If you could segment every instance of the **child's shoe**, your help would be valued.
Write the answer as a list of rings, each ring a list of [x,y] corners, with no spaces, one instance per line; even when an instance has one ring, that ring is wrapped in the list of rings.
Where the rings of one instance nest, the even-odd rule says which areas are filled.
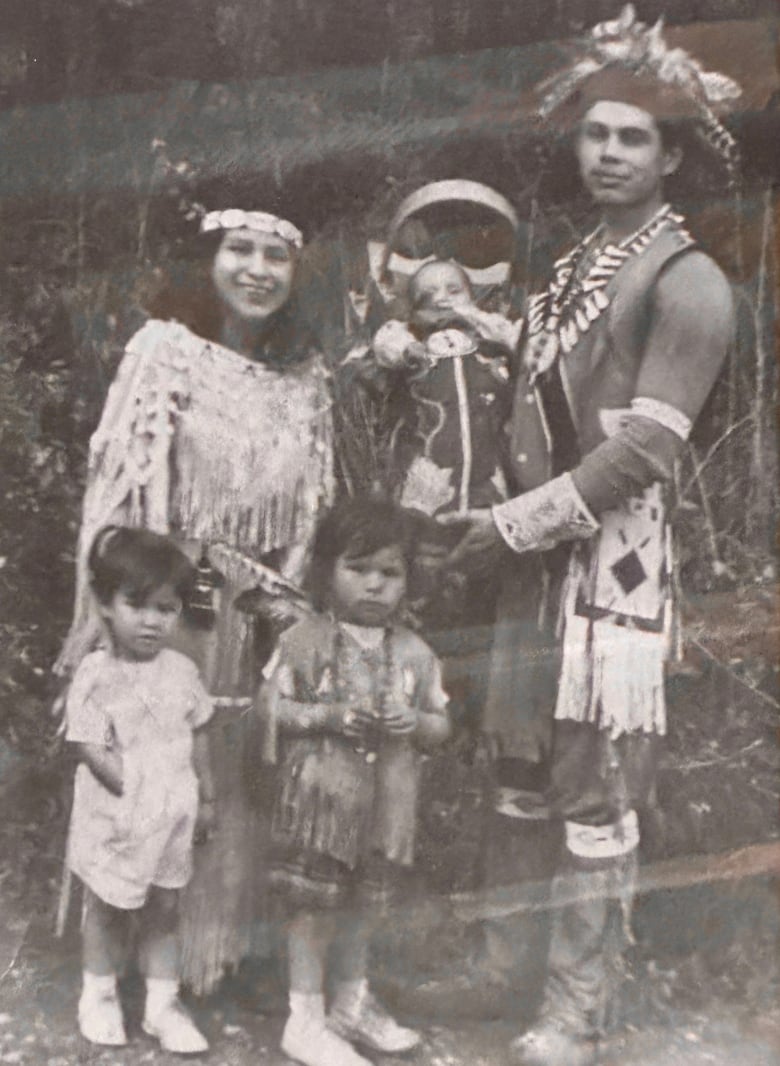
[[[160,1041],[162,1049],[177,1054],[198,1054],[208,1050],[208,1041],[198,1029],[179,1001],[175,1000],[152,1019],[145,1017],[142,1024],[144,1032]]]
[[[281,1049],[284,1054],[305,1066],[373,1066],[370,1062],[358,1054],[346,1040],[326,1027],[322,1018],[310,1017],[295,1013],[289,1016],[282,1036]]]
[[[147,978],[147,996],[142,1028],[145,1033],[159,1040],[163,1049],[176,1054],[198,1054],[207,1051],[209,1046],[207,1040],[197,1028],[178,998],[178,982],[174,980]]]
[[[78,1023],[81,1034],[91,1043],[108,1046],[125,1046],[127,1041],[121,1006],[118,998],[115,978],[84,974],[84,987],[78,1004]]]
[[[387,1054],[403,1054],[411,1051],[421,1043],[421,1035],[414,1030],[399,1025],[370,992],[364,981],[357,986],[345,985],[337,990],[328,1018],[328,1025],[331,1030],[347,1040],[356,1042],[369,1050]]]

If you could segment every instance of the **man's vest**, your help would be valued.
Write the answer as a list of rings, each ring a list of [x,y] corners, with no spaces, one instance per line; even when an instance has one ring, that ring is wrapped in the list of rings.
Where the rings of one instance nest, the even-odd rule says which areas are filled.
[[[519,372],[509,429],[511,469],[519,487],[523,492],[536,487],[562,471],[552,469],[553,442],[558,443],[557,436],[575,427],[577,451],[585,455],[605,439],[599,418],[601,410],[628,407],[633,398],[642,361],[653,324],[655,284],[659,276],[671,261],[695,248],[695,242],[685,230],[676,226],[664,228],[642,252],[634,255],[622,265],[604,289],[610,303],[568,354],[559,356],[561,377],[568,402],[568,415],[564,425],[544,399],[540,379],[532,385],[525,369]]]

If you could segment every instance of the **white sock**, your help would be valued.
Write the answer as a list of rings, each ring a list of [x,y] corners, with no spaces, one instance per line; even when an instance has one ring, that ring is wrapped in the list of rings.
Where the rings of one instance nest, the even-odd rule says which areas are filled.
[[[334,987],[334,1000],[333,1005],[339,1009],[350,1011],[359,1009],[361,1004],[368,992],[368,982],[366,978],[360,978],[347,981],[338,981]]]
[[[146,977],[146,992],[145,1015],[147,1020],[153,1020],[177,998],[179,987],[178,979],[154,978]]]
[[[310,993],[291,990],[289,996],[290,1017],[298,1020],[324,1024],[325,1012],[324,995],[320,993]]]
[[[100,975],[83,970],[83,992],[88,995],[93,995],[97,997],[101,997],[116,993],[117,980],[116,974]]]

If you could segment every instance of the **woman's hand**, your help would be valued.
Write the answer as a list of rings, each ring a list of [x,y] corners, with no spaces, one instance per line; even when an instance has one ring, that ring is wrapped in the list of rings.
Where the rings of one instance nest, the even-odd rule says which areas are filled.
[[[453,512],[437,516],[437,520],[444,525],[466,525],[466,531],[447,559],[447,566],[456,566],[466,560],[472,559],[490,551],[494,551],[504,543],[503,539],[494,522],[491,510],[487,507],[459,513]]]

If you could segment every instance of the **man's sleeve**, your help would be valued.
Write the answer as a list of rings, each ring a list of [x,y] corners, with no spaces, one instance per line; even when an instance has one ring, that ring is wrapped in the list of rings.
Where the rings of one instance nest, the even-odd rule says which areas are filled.
[[[634,395],[627,410],[600,412],[607,439],[585,456],[575,469],[493,508],[493,518],[504,540],[517,552],[548,550],[561,541],[590,538],[599,528],[599,516],[630,497],[641,495],[650,484],[671,479],[675,462],[733,344],[734,328],[733,300],[728,282],[713,261],[701,252],[691,252],[671,263],[656,282],[652,318]]]
[[[726,278],[712,260],[701,252],[692,252],[672,262],[657,280],[652,322],[631,407],[613,434],[587,455],[572,473],[573,482],[590,511],[597,516],[630,496],[638,495],[653,482],[671,478],[673,465],[696,418],[709,395],[734,338],[734,315],[732,294]]]

